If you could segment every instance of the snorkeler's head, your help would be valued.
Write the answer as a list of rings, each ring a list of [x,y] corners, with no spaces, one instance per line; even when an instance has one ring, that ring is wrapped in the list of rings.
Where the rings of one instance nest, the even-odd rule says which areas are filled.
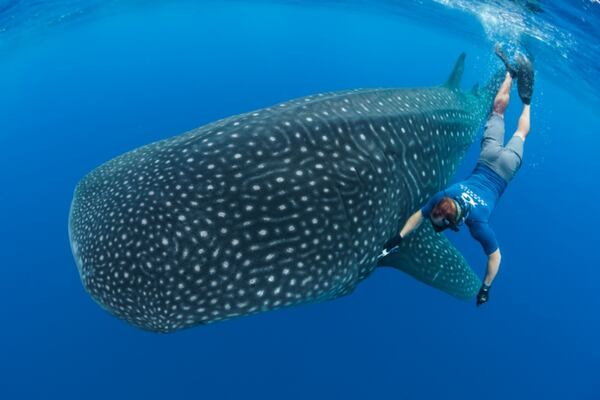
[[[456,231],[458,230],[458,226],[463,219],[464,213],[459,204],[456,200],[449,197],[444,197],[439,200],[433,208],[430,215],[430,220],[435,231],[440,232],[448,228]]]

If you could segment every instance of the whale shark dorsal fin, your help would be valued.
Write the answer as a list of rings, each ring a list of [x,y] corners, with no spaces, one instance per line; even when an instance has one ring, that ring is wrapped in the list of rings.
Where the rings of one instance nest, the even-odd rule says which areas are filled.
[[[447,87],[450,89],[458,89],[460,86],[461,80],[464,70],[464,64],[466,56],[466,53],[462,52],[459,56],[451,73],[445,85]]]
[[[480,95],[479,94],[479,83],[476,83],[471,89],[470,93],[476,96]]]
[[[386,266],[398,269],[429,285],[460,299],[469,299],[475,296],[481,286],[481,282],[462,255],[448,240],[444,235],[436,233],[429,224],[423,224],[420,228],[404,240],[400,246],[390,253],[383,257],[377,262],[377,266]]]

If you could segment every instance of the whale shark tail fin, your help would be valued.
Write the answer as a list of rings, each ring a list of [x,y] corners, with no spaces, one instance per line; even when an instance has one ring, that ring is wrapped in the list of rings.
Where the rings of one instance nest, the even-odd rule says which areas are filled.
[[[462,52],[459,56],[451,73],[445,85],[447,87],[450,89],[458,89],[460,86],[461,80],[464,70],[464,64],[466,56],[466,53]]]
[[[471,299],[476,295],[481,285],[480,280],[457,249],[444,236],[435,232],[429,224],[423,224],[420,228],[408,237],[394,250],[379,260],[377,266],[386,266],[398,269],[429,285],[460,299]]]

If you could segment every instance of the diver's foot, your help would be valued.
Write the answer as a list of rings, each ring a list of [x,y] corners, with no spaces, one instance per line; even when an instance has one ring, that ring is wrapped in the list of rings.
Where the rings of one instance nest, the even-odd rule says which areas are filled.
[[[533,90],[534,80],[534,73],[533,66],[530,60],[523,54],[519,53],[515,57],[518,66],[517,75],[517,82],[518,92],[519,96],[524,104],[528,105],[531,103],[531,99]]]
[[[498,43],[495,48],[495,53],[500,59],[504,64],[508,72],[513,79],[517,74],[517,67],[511,64],[508,58],[504,52],[503,51],[500,44]]]

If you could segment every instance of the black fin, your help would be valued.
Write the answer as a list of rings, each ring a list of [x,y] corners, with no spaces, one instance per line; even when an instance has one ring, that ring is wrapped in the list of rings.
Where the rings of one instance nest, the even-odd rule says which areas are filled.
[[[512,78],[516,78],[515,77],[517,73],[518,67],[510,63],[508,56],[506,55],[502,49],[501,45],[498,43],[495,47],[495,53],[500,59],[505,66],[506,69],[509,73]]]
[[[464,70],[464,64],[466,55],[463,51],[459,56],[456,62],[453,70],[445,84],[448,88],[453,89],[458,89],[460,86],[461,80]]]
[[[534,73],[533,66],[530,60],[524,55],[519,53],[517,56],[518,69],[517,73],[518,81],[517,80],[518,93],[523,103],[527,105],[531,103],[531,99],[533,90],[534,80]]]

